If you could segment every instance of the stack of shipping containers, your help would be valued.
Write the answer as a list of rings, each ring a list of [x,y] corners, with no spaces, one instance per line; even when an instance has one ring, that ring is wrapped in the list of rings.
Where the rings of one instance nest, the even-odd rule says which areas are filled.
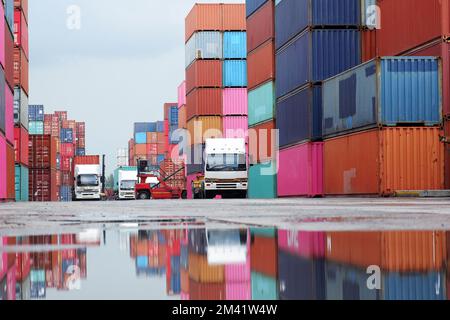
[[[196,4],[186,18],[186,91],[186,125],[188,133],[183,151],[186,157],[187,177],[188,183],[197,174],[202,172],[202,155],[205,139],[210,138],[247,138],[248,121],[247,116],[247,89],[246,35],[245,6],[241,4]]]
[[[28,64],[29,54],[28,31],[28,0],[15,0],[14,3],[14,89],[14,138],[15,160],[15,201],[28,201],[28,181],[29,177],[28,162],[28,119],[27,115],[28,111],[28,99],[29,91],[28,78],[29,68]],[[7,98],[8,104],[10,98],[9,93]]]
[[[439,190],[444,188],[444,145],[440,140],[442,120],[442,103],[446,103],[445,93],[447,84],[442,85],[442,70],[448,70],[445,60],[430,55],[442,56],[449,53],[441,50],[442,38],[448,30],[441,30],[441,13],[448,9],[439,8],[442,2],[432,1],[438,10],[426,10],[428,5],[420,1],[399,1],[389,0],[380,2],[382,28],[375,31],[376,41],[375,49],[367,38],[363,45],[364,57],[381,56],[365,63],[325,81],[323,85],[323,115],[322,120],[324,141],[324,183],[326,195],[391,195],[399,191],[430,190]],[[397,11],[412,13],[405,22],[398,21]],[[411,17],[416,17],[419,22],[413,27],[410,22]],[[408,53],[417,57],[390,57]],[[432,21],[432,27],[428,28],[428,21]]]
[[[52,114],[44,114],[44,135],[50,135],[56,142],[56,168],[55,181],[52,182],[54,186],[58,193],[58,197],[61,198],[61,188],[63,177],[61,165],[63,160],[61,156],[61,119],[67,119],[67,112],[59,112]],[[65,183],[68,184],[68,180],[71,178],[66,174],[65,179]]]
[[[278,180],[278,197],[307,196],[311,197],[323,195],[323,152],[322,133],[322,81],[355,66],[360,63],[360,1],[356,0],[341,2],[335,2],[331,5],[326,1],[312,0],[308,1],[288,0],[276,1],[275,14],[276,77],[276,118],[280,141]]]
[[[76,130],[76,147],[75,152],[76,156],[85,156],[86,154],[86,149],[85,140],[86,142],[85,136],[86,138],[85,131],[85,122],[76,122],[75,126]]]
[[[137,159],[144,160],[148,160],[150,164],[156,168],[158,168],[159,164],[165,160],[167,149],[167,137],[164,128],[164,121],[156,121],[158,122],[138,123],[134,123],[134,139],[129,140],[129,166],[137,166]]]
[[[274,131],[276,127],[275,122],[275,29],[274,21],[275,17],[275,0],[247,0],[246,4],[247,26],[248,94],[249,155],[249,159],[251,166],[249,170],[249,198],[277,198],[276,158],[277,136]]]
[[[14,86],[13,65],[13,37],[14,5],[13,0],[0,2],[0,33],[2,33],[0,46],[5,49],[0,53],[0,149],[0,201],[14,201],[15,197],[14,141],[14,119],[13,94]]]

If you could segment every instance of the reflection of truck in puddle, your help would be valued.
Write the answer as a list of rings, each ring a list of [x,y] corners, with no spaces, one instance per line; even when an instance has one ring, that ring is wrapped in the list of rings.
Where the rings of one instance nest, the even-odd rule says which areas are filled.
[[[248,246],[248,234],[247,230],[232,229],[228,230],[222,230],[206,229],[206,242],[207,246],[206,248],[208,263],[212,265],[235,264],[244,264],[247,262]]]

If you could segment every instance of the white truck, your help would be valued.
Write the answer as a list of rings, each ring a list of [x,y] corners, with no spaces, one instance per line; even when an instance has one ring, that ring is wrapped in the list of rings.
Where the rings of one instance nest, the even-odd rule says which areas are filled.
[[[120,200],[135,200],[135,186],[138,180],[137,175],[137,167],[118,167],[114,173],[114,190],[116,194],[116,198]]]
[[[244,139],[206,139],[204,158],[205,162],[203,188],[205,198],[213,198],[220,194],[222,197],[235,196],[245,198],[247,197],[248,183],[248,170],[246,152],[246,145]]]
[[[74,200],[101,200],[101,166],[97,164],[76,164],[74,168]]]

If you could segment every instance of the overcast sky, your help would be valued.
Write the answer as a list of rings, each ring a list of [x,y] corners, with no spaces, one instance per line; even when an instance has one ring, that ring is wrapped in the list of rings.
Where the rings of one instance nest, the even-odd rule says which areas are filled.
[[[46,113],[50,113],[56,110],[67,110],[71,119],[86,121],[87,130],[86,134],[87,150],[89,154],[106,154],[109,173],[115,165],[117,149],[127,147],[127,142],[133,136],[133,122],[154,121],[163,119],[163,102],[177,102],[177,87],[184,79],[184,18],[196,2],[245,2],[241,0],[216,1],[208,0],[56,0],[29,0],[30,67],[30,104],[44,104]],[[67,13],[71,5],[76,5],[80,10],[80,29],[75,26],[73,16]]]

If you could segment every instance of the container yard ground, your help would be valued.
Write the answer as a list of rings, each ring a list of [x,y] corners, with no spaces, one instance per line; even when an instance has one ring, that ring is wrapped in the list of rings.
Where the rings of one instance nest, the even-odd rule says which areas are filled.
[[[0,213],[0,234],[35,233],[67,232],[87,228],[104,228],[111,229],[132,227],[149,228],[178,228],[183,224],[193,227],[206,225],[210,227],[219,226],[274,226],[286,229],[317,230],[417,230],[450,229],[450,198],[426,199],[411,198],[399,199],[343,198],[328,198],[326,199],[289,199],[267,200],[196,200],[101,202],[43,203],[15,203],[3,204]]]

